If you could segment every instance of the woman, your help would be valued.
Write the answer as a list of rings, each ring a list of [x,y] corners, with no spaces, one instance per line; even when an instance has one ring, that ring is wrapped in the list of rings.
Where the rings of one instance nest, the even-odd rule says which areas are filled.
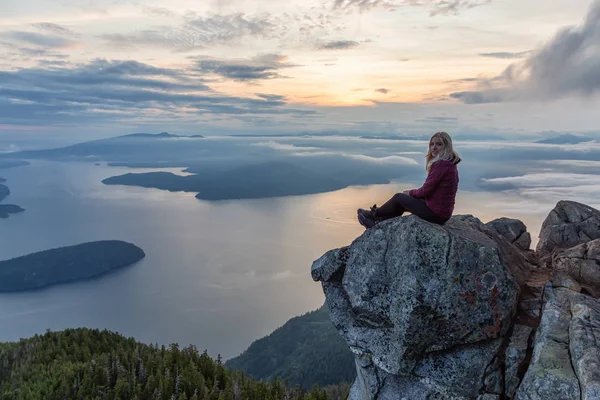
[[[403,215],[407,211],[427,221],[442,225],[452,216],[459,179],[457,165],[461,160],[460,156],[454,151],[451,137],[445,132],[436,132],[429,141],[429,149],[426,155],[426,169],[428,173],[426,180],[421,188],[409,190],[396,194],[381,207],[372,206],[371,210],[358,209],[358,221],[366,228],[371,228],[380,221]]]

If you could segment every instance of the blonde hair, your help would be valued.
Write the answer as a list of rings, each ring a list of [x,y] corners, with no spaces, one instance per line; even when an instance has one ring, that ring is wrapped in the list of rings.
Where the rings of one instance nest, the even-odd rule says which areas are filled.
[[[460,162],[461,158],[457,152],[453,148],[452,140],[449,134],[446,132],[441,131],[436,133],[432,135],[430,139],[427,153],[425,157],[426,161],[426,171],[429,172],[431,165],[435,162],[439,160],[444,160],[451,161],[456,164]],[[444,145],[444,149],[437,157],[433,157],[431,153],[431,141],[435,138],[439,138]]]

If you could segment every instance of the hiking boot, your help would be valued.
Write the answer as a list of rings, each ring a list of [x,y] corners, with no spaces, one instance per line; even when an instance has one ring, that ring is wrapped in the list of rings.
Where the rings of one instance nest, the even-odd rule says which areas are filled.
[[[360,209],[360,207],[357,211],[359,223],[368,229],[374,226],[382,220],[378,217],[376,215],[377,206],[373,205],[370,210]]]
[[[377,224],[377,223],[375,220],[368,218],[362,214],[359,213],[358,216],[358,220],[361,225],[368,229],[371,228]]]
[[[378,219],[378,217],[376,217],[376,212],[377,208],[376,205],[374,205],[369,209],[371,210],[367,210],[360,208],[358,209],[357,213],[360,215],[362,215],[367,218],[372,220],[377,221]]]

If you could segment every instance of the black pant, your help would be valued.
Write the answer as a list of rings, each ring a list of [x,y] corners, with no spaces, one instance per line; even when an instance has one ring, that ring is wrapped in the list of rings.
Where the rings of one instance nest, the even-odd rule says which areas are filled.
[[[375,215],[383,220],[403,215],[404,212],[409,212],[427,221],[441,225],[443,225],[448,219],[436,215],[426,204],[425,200],[412,197],[412,196],[402,193],[396,193],[393,197],[380,207],[378,207]]]

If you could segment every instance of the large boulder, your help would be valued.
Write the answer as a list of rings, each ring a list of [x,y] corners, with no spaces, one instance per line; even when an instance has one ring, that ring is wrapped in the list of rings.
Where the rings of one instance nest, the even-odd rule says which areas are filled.
[[[557,400],[562,399],[585,400],[600,399],[600,349],[598,345],[600,341],[600,301],[566,288],[557,288],[548,283],[545,290],[544,303],[541,322],[535,336],[532,359],[521,384],[518,389],[515,398],[519,400]]]
[[[596,239],[583,244],[572,247],[557,254],[553,260],[554,276],[561,276],[560,273],[564,273],[576,281],[582,290],[597,298],[600,297],[600,239]]]
[[[399,392],[406,399],[445,398],[449,399],[474,398],[487,391],[485,382],[492,382],[499,366],[495,362],[516,310],[519,287],[502,254],[501,245],[476,227],[484,225],[474,217],[454,217],[443,226],[432,224],[411,215],[385,221],[368,230],[347,247],[330,251],[314,262],[312,268],[313,279],[322,282],[332,321],[356,356],[357,378],[349,399],[398,399]]]
[[[502,217],[489,222],[485,224],[487,228],[495,232],[499,235],[505,238],[508,242],[513,244],[520,249],[525,251],[530,249],[531,241],[531,236],[523,222],[517,219]]]
[[[482,233],[494,242],[499,251],[503,262],[508,266],[517,282],[521,288],[525,288],[530,285],[531,281],[539,281],[538,275],[543,271],[536,270],[538,262],[537,257],[532,250],[524,250],[519,243],[526,241],[522,238],[527,234],[525,225],[519,220],[515,219],[502,218],[491,221],[485,224],[475,217],[471,215],[456,215],[445,226],[466,237],[470,235],[469,230],[476,230]],[[511,229],[515,231],[516,227],[522,231],[515,234],[510,234]],[[540,283],[535,285],[542,285],[547,280],[543,277]],[[468,229],[464,230],[464,224],[468,224]],[[461,224],[457,224],[460,220]],[[516,235],[517,239],[513,239]]]
[[[559,201],[555,207],[549,214],[542,225],[536,250],[540,257],[547,257],[558,250],[562,250],[600,238],[600,212],[590,206],[572,201]]]

